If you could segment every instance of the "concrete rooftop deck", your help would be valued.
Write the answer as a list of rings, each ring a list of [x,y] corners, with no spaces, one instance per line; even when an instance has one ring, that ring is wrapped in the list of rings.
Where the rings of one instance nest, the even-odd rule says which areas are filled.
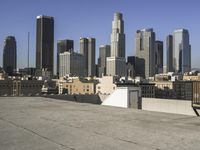
[[[195,150],[200,150],[200,118],[196,117],[152,112],[138,110],[118,108],[86,104],[70,102],[38,97],[0,97],[0,150],[130,150],[151,150],[176,149],[186,150],[190,149]]]

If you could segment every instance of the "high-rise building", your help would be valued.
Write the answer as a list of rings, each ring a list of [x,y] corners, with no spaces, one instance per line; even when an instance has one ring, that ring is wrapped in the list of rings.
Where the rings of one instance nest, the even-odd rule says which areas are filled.
[[[11,36],[8,36],[4,41],[3,59],[3,68],[6,73],[11,74],[13,73],[16,68],[17,64],[17,53],[16,42],[15,37]]]
[[[174,71],[179,73],[183,73],[191,71],[191,47],[189,41],[189,34],[188,30],[184,29],[177,29],[179,30],[175,30],[173,36],[173,63]]]
[[[155,65],[156,69],[155,67],[155,72],[156,74],[163,73],[163,42],[161,41],[155,41]]]
[[[95,56],[96,56],[95,53],[96,42],[95,38],[80,38],[80,53],[85,56],[86,62],[85,60],[86,66],[85,64],[86,68],[87,76],[94,76],[96,75],[96,71]]]
[[[118,12],[114,14],[114,20],[112,21],[112,25],[111,42],[111,56],[107,58],[107,68],[106,66],[107,71],[107,75],[112,75],[112,76],[116,75],[121,76],[125,76],[125,67],[126,63],[125,54],[125,40],[124,27],[123,14]]]
[[[101,45],[99,48],[99,52],[98,67],[98,76],[101,77],[103,76],[101,75],[106,75],[106,61],[107,57],[110,57],[110,45]]]
[[[127,59],[127,66],[126,64],[127,68],[127,71],[126,72],[128,76],[134,78],[135,76],[135,71],[136,63],[135,65],[136,61],[136,57],[134,56],[128,56]]]
[[[51,72],[53,76],[54,57],[54,19],[53,17],[45,16],[41,15],[43,16],[37,16],[37,21],[36,38],[36,69],[39,70],[46,69],[46,70]]]
[[[107,64],[106,69],[107,75],[112,76],[118,76],[122,77],[125,76],[126,69],[126,65],[125,58],[119,57],[107,57]]]
[[[127,63],[131,64],[135,69],[135,67],[136,57],[134,56],[128,56],[127,59]]]
[[[75,41],[66,39],[64,40],[58,40],[57,43],[57,76],[59,76],[59,54],[67,51],[70,52],[72,52],[74,49],[74,42]]]
[[[136,33],[136,58],[137,56],[136,65],[136,74],[142,76],[143,78],[147,78],[151,77],[155,75],[155,33],[154,33],[152,28],[148,29],[146,29],[138,30]]]
[[[174,72],[173,63],[173,36],[172,35],[168,35],[166,39],[166,44],[167,58],[167,72]]]
[[[74,52],[63,52],[65,53],[60,53],[59,62],[60,60],[59,65],[60,65],[59,68],[60,68],[59,71],[59,76],[62,77],[66,75],[77,76],[81,77],[85,77],[86,76],[85,57],[81,54]]]

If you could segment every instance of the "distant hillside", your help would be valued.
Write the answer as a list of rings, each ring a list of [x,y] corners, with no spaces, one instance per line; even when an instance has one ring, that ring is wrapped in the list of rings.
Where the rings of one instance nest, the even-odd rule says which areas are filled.
[[[193,68],[190,70],[200,71],[200,68]]]

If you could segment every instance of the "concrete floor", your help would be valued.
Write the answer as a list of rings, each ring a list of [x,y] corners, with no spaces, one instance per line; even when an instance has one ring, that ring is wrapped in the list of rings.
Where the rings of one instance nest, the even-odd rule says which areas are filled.
[[[145,111],[110,107],[96,105],[77,103],[37,97],[17,97],[0,97],[0,150],[80,150],[148,150],[164,150],[162,149],[170,150],[174,149],[187,150],[200,150],[200,118],[191,116],[178,115]]]

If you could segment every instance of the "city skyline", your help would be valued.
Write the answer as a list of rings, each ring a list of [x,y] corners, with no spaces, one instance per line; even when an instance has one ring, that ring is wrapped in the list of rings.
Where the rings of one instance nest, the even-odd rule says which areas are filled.
[[[197,5],[199,2],[190,3],[177,0],[176,2],[168,1],[163,3],[167,4],[155,4],[156,3],[151,4],[144,0],[141,2],[119,2],[112,5],[113,0],[108,1],[101,1],[102,4],[106,4],[104,12],[97,7],[100,2],[94,2],[89,0],[83,5],[77,5],[78,0],[69,3],[70,5],[70,9],[65,9],[64,13],[60,12],[56,12],[56,10],[50,8],[58,7],[63,8],[63,6],[55,1],[49,4],[45,4],[46,0],[40,2],[40,6],[38,6],[37,0],[33,2],[24,2],[22,6],[18,6],[23,2],[22,0],[17,2],[6,1],[2,2],[1,8],[2,12],[6,12],[9,19],[5,19],[2,24],[0,31],[0,46],[1,50],[0,55],[0,66],[2,66],[2,59],[3,41],[5,37],[11,35],[16,37],[18,53],[17,51],[18,60],[23,60],[18,62],[17,68],[27,67],[27,59],[22,59],[23,57],[27,57],[27,35],[30,31],[30,66],[35,68],[35,46],[36,26],[35,17],[42,14],[51,16],[55,18],[55,26],[54,49],[54,60],[56,56],[56,44],[57,40],[67,39],[71,39],[75,41],[75,51],[79,50],[79,37],[92,37],[96,38],[96,49],[103,44],[110,44],[111,22],[114,13],[118,11],[124,14],[126,39],[126,56],[135,55],[135,39],[134,35],[136,30],[150,27],[154,28],[158,40],[164,41],[164,64],[166,64],[166,46],[165,39],[167,35],[180,28],[185,28],[189,30],[191,38],[189,39],[192,46],[192,67],[199,67],[198,57],[200,54],[198,50],[200,46],[198,46],[198,40],[200,37],[200,31],[198,27],[198,23],[194,21],[195,17],[199,12]],[[160,12],[155,11],[147,13],[143,12],[138,13],[137,5],[142,4],[142,2],[146,2],[143,8],[152,9],[156,9]],[[176,6],[182,6],[177,14],[172,14],[176,11]],[[70,12],[73,10],[79,8],[82,13]],[[171,8],[168,15],[164,6]],[[12,12],[5,11],[8,6],[12,8]],[[188,8],[193,11],[184,12],[184,8]],[[71,16],[66,21],[62,18],[66,16]],[[82,11],[89,7],[93,8],[89,11]],[[1,13],[1,18],[5,18],[5,13]],[[148,19],[147,19],[149,15],[154,15]],[[98,59],[98,50],[96,53]],[[56,66],[56,60],[53,65]],[[54,72],[57,69],[54,66]],[[67,3],[61,0],[60,0],[60,2]],[[20,9],[24,7],[23,11]],[[27,10],[26,15],[24,12]],[[66,13],[70,13],[70,15]]]

